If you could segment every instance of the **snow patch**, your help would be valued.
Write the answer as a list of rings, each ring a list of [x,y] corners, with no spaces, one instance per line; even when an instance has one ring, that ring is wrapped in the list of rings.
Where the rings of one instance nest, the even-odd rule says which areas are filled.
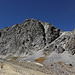
[[[41,66],[42,66],[44,65],[36,62],[32,62],[35,64]]]

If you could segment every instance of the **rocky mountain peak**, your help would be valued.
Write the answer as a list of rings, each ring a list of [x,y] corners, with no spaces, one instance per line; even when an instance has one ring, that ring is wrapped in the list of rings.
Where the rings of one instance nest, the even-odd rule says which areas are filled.
[[[11,27],[7,27],[3,29],[0,30],[0,55],[2,55],[6,56],[10,54],[12,54],[16,56],[21,55],[19,56],[24,56],[33,54],[33,52],[39,50],[43,49],[46,45],[51,43],[53,41],[60,36],[61,30],[56,28],[52,25],[48,23],[40,21],[33,19],[27,19],[27,20],[20,24],[16,24]]]
[[[28,75],[60,75],[75,75],[75,30],[71,31],[62,31],[59,29],[55,27],[49,23],[40,21],[35,19],[28,19],[24,21],[24,22],[20,24],[16,24],[11,27],[7,27],[3,29],[0,29],[0,74],[5,75],[11,75],[15,74],[15,75],[19,74]]]

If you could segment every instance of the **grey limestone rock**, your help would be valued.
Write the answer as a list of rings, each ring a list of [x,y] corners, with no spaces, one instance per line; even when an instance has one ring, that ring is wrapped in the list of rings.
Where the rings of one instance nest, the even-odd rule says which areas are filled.
[[[24,56],[31,55],[35,52],[42,49],[48,44],[49,44],[55,40],[55,39],[59,37],[62,31],[61,30],[56,28],[52,25],[48,23],[40,21],[33,19],[27,19],[27,20],[20,24],[16,24],[11,27],[7,27],[3,29],[0,30],[0,55],[9,56],[7,55],[13,54],[15,56],[19,56],[23,57]]]
[[[66,48],[69,52],[70,53],[73,55],[75,54],[75,31],[72,31],[71,34],[70,39],[67,41]]]

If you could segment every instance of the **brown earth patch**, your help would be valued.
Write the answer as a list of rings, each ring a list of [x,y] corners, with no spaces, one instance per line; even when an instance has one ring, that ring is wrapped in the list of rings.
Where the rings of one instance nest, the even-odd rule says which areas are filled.
[[[57,62],[59,63],[57,64],[62,65],[62,62],[60,61]]]
[[[18,57],[13,57],[12,56],[11,61],[14,61],[18,59]]]
[[[39,63],[41,63],[46,59],[43,57],[41,57],[35,60],[35,61]]]

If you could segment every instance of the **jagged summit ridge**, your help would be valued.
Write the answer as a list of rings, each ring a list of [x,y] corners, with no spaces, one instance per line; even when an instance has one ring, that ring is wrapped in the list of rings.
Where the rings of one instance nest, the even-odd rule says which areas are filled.
[[[7,56],[11,54],[15,56],[23,56],[32,55],[33,53],[34,52],[35,52],[44,48],[45,46],[53,41],[60,36],[61,30],[56,28],[52,25],[48,23],[40,21],[33,19],[27,19],[27,20],[20,24],[15,24],[14,26],[5,28],[0,30],[0,55],[2,55]]]

